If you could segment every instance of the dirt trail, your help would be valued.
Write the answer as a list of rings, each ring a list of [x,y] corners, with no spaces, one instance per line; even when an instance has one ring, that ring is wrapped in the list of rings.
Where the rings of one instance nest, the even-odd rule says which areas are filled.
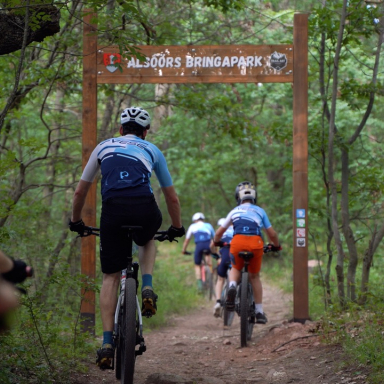
[[[223,329],[222,319],[215,319],[212,314],[214,302],[208,303],[188,315],[172,319],[167,327],[145,335],[147,351],[136,359],[135,384],[235,384],[254,383],[267,384],[271,383],[340,384],[366,384],[366,376],[361,369],[342,366],[343,356],[339,347],[323,345],[310,329],[316,328],[314,323],[304,325],[288,322],[292,306],[291,298],[276,289],[264,284],[264,308],[269,320],[266,325],[255,325],[252,339],[247,348],[240,348],[240,326],[237,314],[232,326],[228,329]],[[73,384],[97,384],[117,382],[112,371],[101,371],[92,365],[87,374],[77,376]]]

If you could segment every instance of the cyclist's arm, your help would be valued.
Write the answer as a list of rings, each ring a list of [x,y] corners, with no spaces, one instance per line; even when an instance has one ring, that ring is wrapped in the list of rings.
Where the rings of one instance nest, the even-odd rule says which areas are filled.
[[[185,238],[183,245],[182,252],[183,253],[185,252],[190,241],[190,238]]]
[[[172,226],[176,228],[180,228],[182,227],[181,216],[181,211],[179,199],[173,185],[165,187],[162,187],[163,194],[164,194],[168,212],[171,218]]]
[[[213,239],[214,242],[219,242],[221,239],[226,230],[226,228],[220,226],[217,230]]]
[[[265,233],[266,232],[269,239],[271,243],[275,245],[275,246],[279,246],[280,245],[277,233],[276,232],[273,228],[272,226],[267,229],[265,229]]]
[[[82,210],[85,203],[85,200],[92,183],[81,179],[78,184],[75,191],[73,199],[71,220],[72,222],[76,222],[80,220],[81,218]]]
[[[214,244],[213,238],[210,243],[210,249],[212,253],[217,253],[217,248]]]

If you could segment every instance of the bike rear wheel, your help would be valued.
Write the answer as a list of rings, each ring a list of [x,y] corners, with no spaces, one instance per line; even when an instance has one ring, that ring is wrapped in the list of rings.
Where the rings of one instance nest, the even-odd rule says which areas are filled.
[[[242,274],[240,298],[240,331],[241,347],[246,347],[247,345],[248,322],[248,272],[243,272]]]
[[[205,295],[209,301],[212,300],[213,294],[213,282],[212,273],[209,266],[205,265],[204,265],[202,269],[202,280],[204,292]]]
[[[133,380],[136,354],[135,350],[136,344],[136,322],[137,316],[136,293],[136,281],[132,278],[127,278],[125,285],[124,301],[123,324],[122,330],[123,336],[121,371],[121,384],[133,384]]]
[[[250,341],[252,336],[254,324],[252,317],[253,311],[253,291],[252,287],[250,283],[248,283],[247,302],[248,311],[247,322],[247,341]]]
[[[206,277],[207,275],[208,291],[208,297],[209,301],[211,301],[214,295],[214,288],[213,279],[213,275],[209,267],[207,267],[208,271]]]

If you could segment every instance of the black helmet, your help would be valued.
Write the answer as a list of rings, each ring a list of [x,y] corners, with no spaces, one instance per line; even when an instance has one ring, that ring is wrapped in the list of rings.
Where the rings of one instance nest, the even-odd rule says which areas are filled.
[[[256,205],[257,197],[257,192],[255,187],[251,182],[247,181],[243,181],[237,185],[235,192],[235,199],[237,200],[238,204],[240,204],[245,200],[252,200],[254,205],[255,203]]]

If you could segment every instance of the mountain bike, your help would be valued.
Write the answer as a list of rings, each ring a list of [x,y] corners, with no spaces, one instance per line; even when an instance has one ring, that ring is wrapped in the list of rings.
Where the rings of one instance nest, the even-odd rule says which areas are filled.
[[[121,228],[126,232],[127,238],[127,267],[121,271],[120,289],[114,317],[113,341],[115,346],[115,357],[112,361],[112,365],[105,368],[115,370],[116,379],[121,381],[121,384],[133,384],[133,379],[135,366],[136,356],[141,355],[146,351],[146,347],[143,335],[143,328],[142,315],[137,294],[139,283],[138,278],[139,264],[132,261],[133,233],[142,229],[142,227],[136,226],[122,226]],[[84,236],[94,235],[99,236],[99,229],[86,226]],[[156,233],[155,239],[160,241],[169,240],[167,237],[167,231],[160,231]],[[151,317],[153,313],[145,313],[144,316]]]
[[[208,249],[204,249],[203,252],[203,257],[200,266],[202,285],[202,292],[203,296],[207,297],[208,300],[211,301],[214,295],[214,285],[212,267],[208,265],[205,259],[206,257],[211,255],[211,251]],[[185,250],[184,254],[187,255],[192,255],[192,253]]]
[[[251,340],[252,335],[255,322],[255,315],[253,292],[252,286],[249,281],[248,268],[250,261],[254,256],[252,252],[247,251],[239,252],[239,257],[244,259],[244,266],[241,272],[241,280],[237,287],[237,290],[235,300],[235,311],[240,318],[240,341],[241,347],[247,347],[247,341]],[[266,253],[273,252],[281,249],[271,244],[269,244],[263,247],[263,252]],[[229,247],[230,245],[226,243],[219,242],[214,245]],[[225,302],[227,296],[225,292],[224,301]]]

